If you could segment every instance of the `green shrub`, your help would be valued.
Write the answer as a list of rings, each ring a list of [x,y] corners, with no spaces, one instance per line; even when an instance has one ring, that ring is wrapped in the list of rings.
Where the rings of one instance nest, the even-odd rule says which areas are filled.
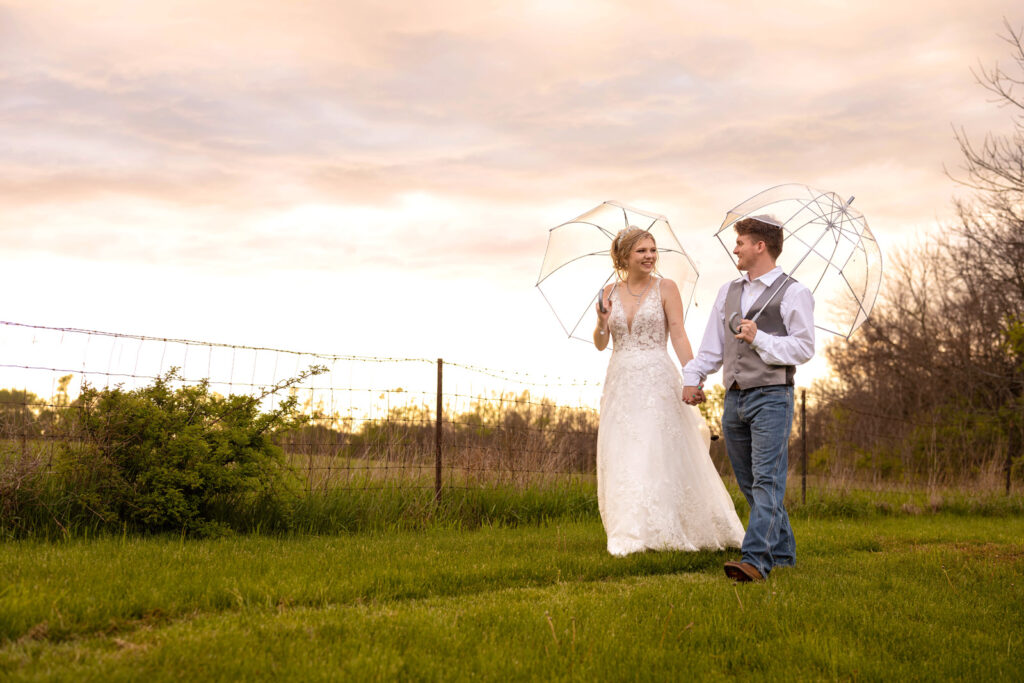
[[[174,369],[149,386],[127,392],[120,387],[99,389],[87,386],[69,409],[68,427],[79,438],[63,443],[58,469],[80,512],[99,518],[104,525],[126,525],[144,531],[180,531],[203,535],[219,534],[228,528],[224,520],[240,509],[276,507],[285,510],[287,501],[297,488],[275,436],[302,423],[295,396],[283,400],[269,412],[260,411],[260,397],[230,395],[225,397],[210,392],[208,382],[172,387],[181,378]]]

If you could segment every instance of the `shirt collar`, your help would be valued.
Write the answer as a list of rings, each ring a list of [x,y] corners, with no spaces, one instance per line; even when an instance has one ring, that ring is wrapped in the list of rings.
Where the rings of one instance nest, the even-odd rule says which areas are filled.
[[[761,282],[765,287],[769,287],[774,283],[777,278],[783,274],[782,266],[777,266],[754,280]],[[743,272],[741,279],[744,283],[750,283],[751,281],[747,272]]]

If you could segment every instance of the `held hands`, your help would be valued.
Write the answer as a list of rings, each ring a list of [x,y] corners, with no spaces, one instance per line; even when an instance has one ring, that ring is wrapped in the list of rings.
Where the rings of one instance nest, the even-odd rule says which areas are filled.
[[[706,400],[706,397],[702,386],[685,386],[683,390],[682,399],[684,403],[694,406],[701,404]]]
[[[754,321],[747,319],[743,319],[739,324],[739,333],[735,334],[735,339],[747,342],[748,344],[753,342],[757,331],[757,326]]]

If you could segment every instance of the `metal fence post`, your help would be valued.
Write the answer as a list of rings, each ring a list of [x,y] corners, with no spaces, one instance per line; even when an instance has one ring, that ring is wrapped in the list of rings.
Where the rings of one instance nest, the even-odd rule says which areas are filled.
[[[807,464],[807,441],[806,418],[806,389],[801,389],[801,431],[802,453],[802,504],[806,503]]]
[[[437,358],[437,367],[436,404],[435,439],[435,501],[440,502],[442,483],[442,407],[443,371],[443,359]]]
[[[1005,494],[1009,497],[1011,493],[1012,468],[1014,456],[1020,451],[1020,445],[1024,440],[1020,435],[1020,428],[1017,428],[1015,434],[1011,431],[1012,436],[1008,445],[1006,459],[1004,466],[1005,474]]]

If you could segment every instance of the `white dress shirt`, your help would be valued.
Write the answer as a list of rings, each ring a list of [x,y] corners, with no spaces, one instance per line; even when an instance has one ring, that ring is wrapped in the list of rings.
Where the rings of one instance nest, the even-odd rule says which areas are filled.
[[[773,336],[758,329],[751,346],[765,363],[771,365],[799,365],[811,359],[814,354],[814,301],[810,289],[798,282],[793,282],[782,295],[780,303],[780,313],[788,334],[784,336]],[[724,329],[726,317],[724,307],[731,281],[720,288],[699,349],[695,357],[683,369],[684,386],[695,386],[701,384],[707,377],[720,369],[723,362]],[[782,268],[778,266],[752,281],[746,272],[737,281],[743,281],[741,296],[741,315],[745,314],[754,303],[783,273]]]

